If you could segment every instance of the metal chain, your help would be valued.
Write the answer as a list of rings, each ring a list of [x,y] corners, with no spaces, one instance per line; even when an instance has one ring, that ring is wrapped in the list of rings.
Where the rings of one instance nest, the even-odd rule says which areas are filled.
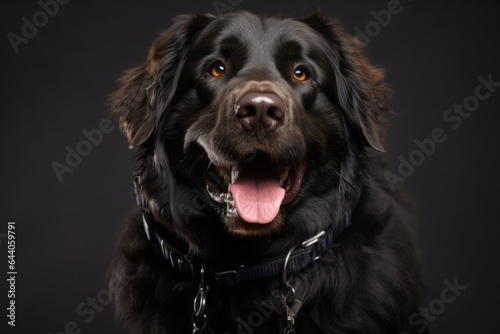
[[[200,283],[199,287],[198,292],[194,300],[193,307],[193,334],[202,334],[205,329],[207,325],[207,317],[205,313],[207,296],[209,287],[205,282],[205,270],[204,265],[201,265],[200,274]]]
[[[291,334],[295,333],[294,324],[295,326],[295,319],[301,306],[300,300],[296,299],[296,295],[295,291],[289,282],[287,282],[283,290],[282,295],[282,301],[286,311],[286,319],[287,323],[283,334]]]
[[[289,279],[287,276],[287,268],[289,260],[294,248],[292,248],[287,255],[283,268],[282,279],[284,286],[282,293],[282,302],[286,311],[286,326],[284,330],[284,334],[295,334],[295,330],[294,327],[295,323],[295,319],[301,306],[300,300],[296,299],[296,295],[295,290],[291,284],[291,276]]]
[[[302,305],[301,301],[296,298],[296,294],[291,282],[293,273],[287,278],[287,270],[291,255],[296,248],[295,246],[289,250],[284,262],[282,274],[282,283],[284,284],[284,288],[282,292],[282,301],[284,308],[286,311],[287,322],[284,330],[284,334],[295,334],[294,324],[295,326],[295,319]],[[313,261],[315,261],[321,257],[322,249],[319,242],[326,237],[326,231],[320,231],[319,233],[308,239],[301,244],[301,248],[308,248],[314,245],[317,247],[317,254]]]

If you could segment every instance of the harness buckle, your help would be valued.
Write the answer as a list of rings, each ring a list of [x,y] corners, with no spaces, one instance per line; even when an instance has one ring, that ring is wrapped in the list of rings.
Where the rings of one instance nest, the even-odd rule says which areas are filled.
[[[320,242],[326,235],[326,231],[322,231],[320,232],[314,236],[304,241],[301,245],[304,248],[308,248],[314,245],[316,246],[317,253],[313,260],[314,261],[315,261],[320,258],[323,254],[323,249],[322,251]]]
[[[226,271],[218,272],[214,273],[215,279],[218,285],[221,286],[234,286],[239,284],[240,283],[236,270],[228,270],[230,271]],[[223,284],[222,281],[226,282],[228,284]]]

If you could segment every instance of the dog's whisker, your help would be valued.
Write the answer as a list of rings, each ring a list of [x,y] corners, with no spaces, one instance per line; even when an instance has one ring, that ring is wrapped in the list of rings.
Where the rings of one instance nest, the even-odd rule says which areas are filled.
[[[174,167],[172,171],[173,173],[174,174],[175,174],[180,166],[184,161],[186,159],[181,159],[177,165],[176,164],[175,169]]]
[[[205,169],[205,174],[207,173],[212,166],[214,166],[212,162],[210,160]]]

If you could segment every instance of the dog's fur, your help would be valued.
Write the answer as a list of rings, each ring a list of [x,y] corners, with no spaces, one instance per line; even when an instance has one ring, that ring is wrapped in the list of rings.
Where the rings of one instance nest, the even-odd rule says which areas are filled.
[[[352,225],[340,236],[334,249],[306,268],[293,274],[293,283],[302,304],[295,326],[297,333],[416,333],[415,318],[409,319],[418,307],[418,266],[412,229],[413,216],[408,213],[408,204],[403,192],[390,190],[383,174],[386,168],[383,151],[390,92],[383,82],[383,72],[370,65],[365,58],[358,40],[345,32],[338,22],[319,13],[299,19],[282,16],[257,16],[244,11],[217,17],[199,14],[178,16],[172,26],[155,40],[145,63],[125,73],[111,101],[112,112],[118,115],[121,127],[137,154],[141,202],[164,232],[176,236],[173,241],[196,261],[234,267],[285,255],[291,248],[338,221],[347,212],[352,213]],[[111,285],[117,317],[132,333],[188,333],[192,330],[193,301],[198,283],[184,284],[186,279],[164,260],[159,245],[147,240],[138,208],[131,216],[120,236],[112,267],[114,278]],[[267,224],[250,224],[213,199],[207,190],[218,182],[214,166],[244,166],[257,158],[271,166],[286,166],[296,173],[305,164],[305,174],[299,191],[290,203],[283,205],[275,219]],[[223,288],[210,281],[207,305],[208,326],[204,333],[281,333],[287,321],[281,302],[272,292],[282,288],[280,277],[244,282],[236,287]],[[286,114],[276,131],[247,130],[235,114],[235,101],[248,92],[270,92],[283,101]],[[226,71],[220,76],[210,75],[210,69],[223,63]],[[297,67],[310,76],[303,81],[292,78]]]

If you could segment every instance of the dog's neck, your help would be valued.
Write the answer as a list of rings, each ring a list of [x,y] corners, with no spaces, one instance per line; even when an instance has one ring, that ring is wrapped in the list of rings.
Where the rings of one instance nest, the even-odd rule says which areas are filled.
[[[306,267],[326,254],[334,251],[336,240],[351,223],[350,214],[345,214],[341,220],[332,225],[329,229],[322,231],[306,239],[299,244],[291,248],[287,253],[280,256],[264,259],[257,263],[247,265],[243,264],[233,267],[218,263],[209,263],[203,259],[194,259],[187,251],[187,245],[182,246],[182,241],[170,233],[166,233],[158,227],[151,214],[143,210],[142,215],[144,230],[147,237],[151,242],[157,243],[167,263],[182,274],[194,279],[202,267],[206,277],[214,281],[219,285],[228,287],[236,285],[242,282],[257,279],[276,277],[281,275],[285,277],[290,274]]]

